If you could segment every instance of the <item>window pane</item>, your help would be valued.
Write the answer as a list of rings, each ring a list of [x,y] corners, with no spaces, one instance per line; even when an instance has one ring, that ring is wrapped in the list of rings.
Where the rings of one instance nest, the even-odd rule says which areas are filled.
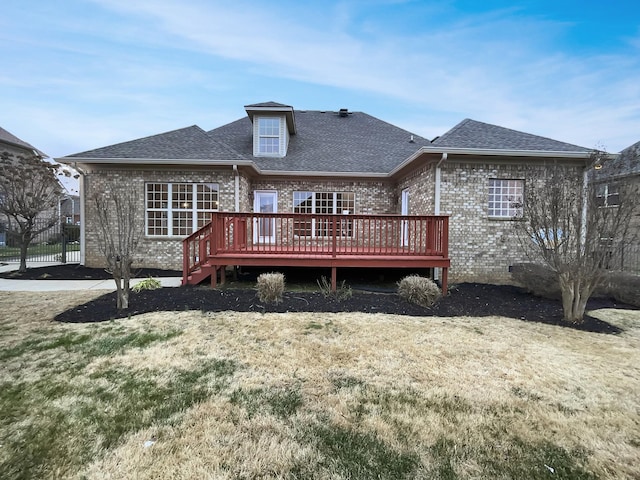
[[[172,184],[172,209],[193,209],[193,184]]]
[[[259,140],[259,151],[262,153],[279,153],[279,137],[261,137]]]
[[[191,234],[193,231],[192,218],[192,213],[183,211],[174,211],[173,214],[173,230],[172,234],[175,235],[185,236]]]
[[[158,209],[163,208],[167,208],[168,196],[168,184],[148,183],[150,184],[146,184],[147,196],[147,208]]]
[[[280,118],[259,118],[259,136],[279,136],[280,124]]]
[[[218,209],[218,184],[197,184],[197,210],[214,211]]]
[[[524,180],[511,180],[489,179],[488,213],[490,217],[511,218],[522,212],[520,206],[523,200],[523,196]]]
[[[147,235],[164,236],[169,234],[168,230],[167,219],[167,212],[159,211],[149,211],[147,214]]]
[[[293,213],[308,214],[313,213],[313,200],[314,196],[313,192],[294,192],[293,197]],[[296,218],[294,221],[294,228],[293,233],[297,236],[312,236],[312,219],[300,219]]]
[[[340,192],[342,193],[337,193],[337,213],[348,214],[354,214],[355,197],[354,193],[344,192]]]

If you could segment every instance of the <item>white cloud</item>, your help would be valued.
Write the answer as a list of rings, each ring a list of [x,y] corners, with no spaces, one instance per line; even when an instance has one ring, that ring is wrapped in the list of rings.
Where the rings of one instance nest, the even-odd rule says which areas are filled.
[[[601,141],[615,151],[637,141],[640,118],[640,55],[626,56],[620,53],[606,56],[578,57],[556,46],[569,25],[542,18],[529,18],[517,9],[463,15],[452,10],[452,3],[386,1],[323,3],[304,2],[267,4],[242,0],[230,4],[204,1],[95,0],[103,14],[63,19],[57,36],[36,40],[25,35],[21,41],[55,52],[54,58],[43,60],[46,76],[27,75],[37,67],[25,67],[24,74],[0,77],[0,86],[13,91],[25,86],[37,93],[26,105],[8,102],[7,112],[30,109],[39,125],[55,134],[56,156],[205,121],[208,129],[241,116],[242,102],[276,100],[294,104],[298,108],[327,108],[317,103],[325,97],[350,107],[357,101],[364,102],[361,109],[428,137],[439,135],[466,116],[586,146]],[[369,14],[370,10],[397,3],[398,13],[383,19]],[[374,105],[380,101],[394,107],[377,113]]]

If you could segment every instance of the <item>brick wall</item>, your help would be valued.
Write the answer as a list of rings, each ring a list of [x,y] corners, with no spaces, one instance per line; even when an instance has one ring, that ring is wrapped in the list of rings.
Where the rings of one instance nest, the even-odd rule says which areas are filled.
[[[123,169],[91,169],[85,166],[85,194],[87,214],[85,221],[85,264],[90,267],[104,267],[105,261],[99,247],[99,238],[95,216],[91,213],[94,207],[91,199],[95,192],[106,192],[111,182],[128,187],[138,195],[141,204],[136,216],[140,227],[144,229],[144,199],[146,182],[160,182],[217,183],[219,187],[219,211],[233,211],[235,207],[234,189],[235,185],[233,172],[229,169],[222,170],[206,169],[191,171],[173,169],[167,170]],[[134,267],[143,267],[182,270],[182,245],[181,238],[171,237],[151,237],[143,236],[138,249],[137,261]]]
[[[358,180],[352,181],[347,181],[327,179],[318,180],[280,179],[260,179],[252,181],[251,193],[256,190],[276,190],[278,194],[278,212],[292,212],[293,206],[293,191],[327,192],[353,192],[355,196],[355,214],[382,214],[397,213],[398,196],[391,182]],[[251,195],[251,207],[253,204],[253,195]]]
[[[524,179],[526,184],[535,180],[537,170],[545,169],[544,164],[537,167],[514,164],[449,163],[442,165],[441,188],[441,214],[450,215],[449,230],[449,249],[451,261],[450,278],[452,282],[462,282],[469,281],[478,282],[511,283],[510,265],[527,260],[516,236],[513,220],[507,219],[493,219],[488,217],[489,179]],[[575,168],[576,182],[582,182],[581,171]]]
[[[409,193],[409,204],[408,215],[434,215],[435,185],[435,164],[431,163],[420,168],[412,172],[400,181],[397,188],[399,196],[405,188]]]

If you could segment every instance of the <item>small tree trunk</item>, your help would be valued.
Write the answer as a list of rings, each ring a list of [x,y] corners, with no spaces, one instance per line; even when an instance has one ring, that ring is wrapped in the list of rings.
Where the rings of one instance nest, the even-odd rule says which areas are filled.
[[[573,276],[568,273],[559,274],[559,284],[561,289],[564,315],[564,320],[570,323],[577,324],[582,323],[586,309],[587,302],[594,290],[597,282],[593,281],[587,281],[580,278],[580,275]]]
[[[28,251],[28,248],[29,244],[23,240],[21,243],[20,248],[20,264],[18,272],[21,273],[25,273],[27,270],[26,263],[26,259]]]

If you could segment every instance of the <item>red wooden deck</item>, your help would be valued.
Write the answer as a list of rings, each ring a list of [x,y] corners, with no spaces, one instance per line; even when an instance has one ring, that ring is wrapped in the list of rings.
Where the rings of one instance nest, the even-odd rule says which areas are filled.
[[[336,288],[336,268],[341,267],[414,268],[440,268],[443,292],[447,291],[447,275],[450,262],[448,255],[448,216],[352,215],[271,214],[217,212],[212,215],[212,221],[183,241],[183,284],[197,284],[210,276],[213,288],[217,285],[217,272],[220,271],[222,283],[226,266],[295,266],[330,267],[332,271],[332,288]]]

